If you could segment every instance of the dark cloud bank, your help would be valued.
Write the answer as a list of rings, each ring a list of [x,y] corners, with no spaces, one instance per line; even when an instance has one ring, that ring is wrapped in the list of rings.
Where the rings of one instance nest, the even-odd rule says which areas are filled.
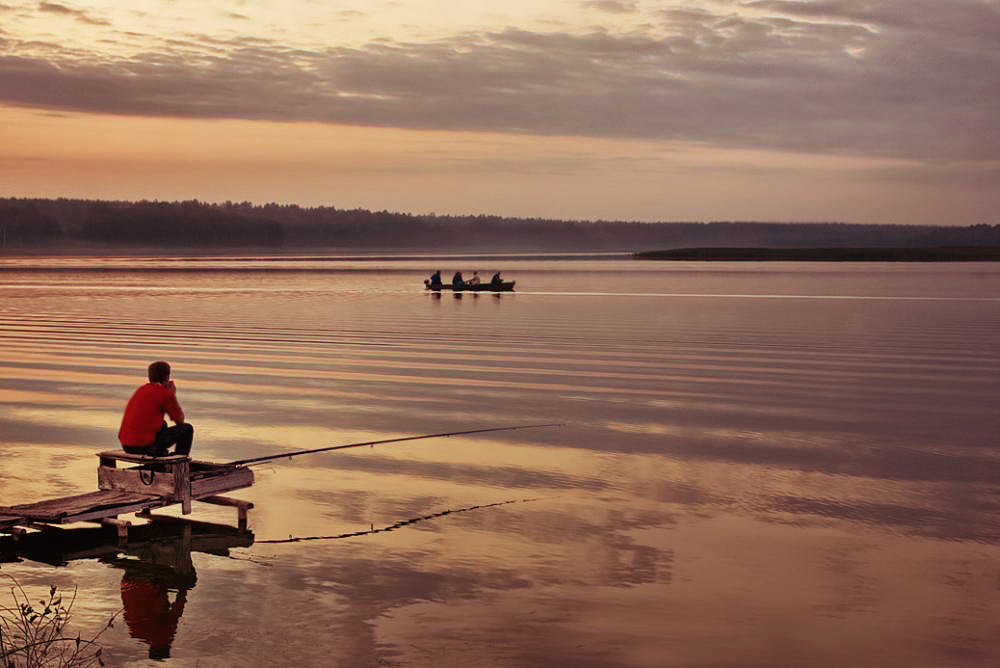
[[[661,10],[647,32],[622,35],[599,30],[583,35],[513,29],[462,34],[428,43],[373,42],[362,48],[295,49],[261,39],[227,42],[204,37],[162,42],[160,47],[120,61],[35,43],[31,51],[0,33],[0,103],[43,108],[147,116],[309,121],[391,127],[688,140],[720,145],[877,155],[940,162],[998,160],[1000,98],[1000,4],[980,0],[863,2],[851,0],[792,2],[765,0],[743,3],[748,12],[723,15],[684,9]],[[633,11],[631,2],[588,2],[592,8],[620,12]]]

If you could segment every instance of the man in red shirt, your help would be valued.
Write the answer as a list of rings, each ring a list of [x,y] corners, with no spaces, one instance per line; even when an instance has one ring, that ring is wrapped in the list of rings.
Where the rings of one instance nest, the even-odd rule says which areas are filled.
[[[142,454],[154,456],[165,456],[169,447],[176,444],[174,455],[189,455],[193,438],[193,426],[184,422],[184,414],[176,398],[176,388],[170,377],[170,365],[163,361],[156,361],[148,366],[149,382],[136,390],[126,405],[119,433],[119,439],[124,451],[133,454]],[[175,422],[175,426],[168,426],[164,418],[165,413]]]

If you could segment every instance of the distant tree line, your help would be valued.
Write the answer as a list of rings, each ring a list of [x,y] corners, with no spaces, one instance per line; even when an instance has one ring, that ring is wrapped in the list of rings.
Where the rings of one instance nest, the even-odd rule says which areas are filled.
[[[837,261],[854,262],[873,261],[877,262],[934,261],[1000,261],[1000,245],[985,246],[886,247],[852,248],[848,247],[794,248],[771,248],[749,247],[731,248],[709,247],[637,252],[634,257],[641,260],[729,261]]]
[[[274,220],[244,216],[227,209],[193,202],[172,203],[141,202],[125,207],[117,207],[101,202],[82,221],[78,233],[80,240],[101,244],[151,245],[165,247],[212,246],[253,246],[278,247],[284,244],[284,231],[282,225]]]
[[[329,207],[304,208],[296,205],[236,203],[99,201],[66,199],[0,199],[0,228],[6,248],[37,248],[55,251],[83,247],[126,247],[208,249],[244,248],[279,249],[354,248],[409,249],[597,250],[627,251],[692,247],[881,247],[1000,246],[1000,225],[983,224],[964,227],[854,224],[831,222],[809,223],[740,222],[683,222],[575,221],[481,215],[458,216],[421,215]]]
[[[62,228],[52,217],[39,210],[35,202],[27,200],[12,200],[0,199],[0,227],[8,242],[19,242],[28,244],[58,237],[62,235]]]

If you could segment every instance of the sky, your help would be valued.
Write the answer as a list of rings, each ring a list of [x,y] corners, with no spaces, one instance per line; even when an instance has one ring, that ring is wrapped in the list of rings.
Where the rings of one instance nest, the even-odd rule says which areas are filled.
[[[0,0],[0,196],[276,202],[423,213],[659,221],[763,220],[966,225],[1000,221],[1000,0],[690,0],[682,4],[636,0],[449,0],[217,0],[97,0],[90,2]]]

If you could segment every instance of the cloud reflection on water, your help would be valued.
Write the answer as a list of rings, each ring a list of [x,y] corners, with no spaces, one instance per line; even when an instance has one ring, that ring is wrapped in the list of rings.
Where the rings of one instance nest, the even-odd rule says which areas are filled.
[[[260,666],[280,657],[303,664],[466,663],[489,665],[659,665],[665,655],[691,665],[845,665],[862,655],[915,666],[943,665],[962,655],[984,666],[1000,656],[988,608],[969,607],[973,589],[989,603],[998,600],[990,569],[1000,547],[1000,459],[995,454],[999,370],[992,303],[755,300],[681,299],[584,301],[559,295],[562,281],[594,280],[591,270],[576,272],[526,273],[546,295],[522,295],[477,309],[471,300],[425,300],[413,270],[414,293],[380,293],[378,272],[354,276],[350,294],[324,288],[337,274],[148,273],[171,288],[171,294],[129,293],[91,301],[84,290],[52,290],[0,303],[0,505],[93,490],[95,451],[112,447],[122,406],[151,358],[168,357],[178,374],[181,401],[197,429],[194,453],[221,461],[347,442],[557,419],[567,427],[428,441],[312,456],[258,467],[257,485],[236,495],[253,500],[252,525],[260,538],[347,533],[457,508],[522,497],[538,501],[457,513],[389,532],[324,543],[254,546],[237,560],[199,555],[199,585],[188,603],[175,647],[177,655],[224,664],[234,656]],[[934,273],[930,288],[906,271],[891,290],[963,293],[969,277]],[[637,278],[605,269],[603,289],[637,292],[635,282],[687,280],[646,270]],[[773,276],[739,273],[711,280],[758,283],[776,293],[796,274],[783,269]],[[222,510],[197,507],[200,516],[230,520]],[[73,279],[99,286],[105,277],[83,272]],[[251,277],[271,292],[239,291]],[[135,647],[120,637],[114,649],[129,658]],[[978,294],[989,290],[990,275],[976,274]],[[177,314],[177,323],[149,312]]]

